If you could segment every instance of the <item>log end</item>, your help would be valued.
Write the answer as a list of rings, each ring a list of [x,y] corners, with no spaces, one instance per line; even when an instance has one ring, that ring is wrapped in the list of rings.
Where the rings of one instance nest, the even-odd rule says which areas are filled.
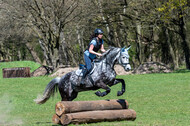
[[[71,123],[72,121],[71,122],[71,117],[65,114],[63,114],[60,119],[61,121],[62,126],[63,125],[67,125]]]
[[[53,123],[56,124],[61,124],[60,118],[55,114],[54,114],[52,118]]]
[[[132,121],[136,120],[136,111],[132,109],[128,109],[131,111],[132,115],[130,120]]]
[[[64,113],[65,113],[65,106],[60,102],[59,101],[56,105],[55,110],[57,115],[60,116]]]

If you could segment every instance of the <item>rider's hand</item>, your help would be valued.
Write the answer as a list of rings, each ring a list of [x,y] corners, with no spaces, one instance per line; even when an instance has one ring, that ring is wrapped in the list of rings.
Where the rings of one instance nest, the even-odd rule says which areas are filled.
[[[97,55],[100,57],[103,55],[99,53]]]

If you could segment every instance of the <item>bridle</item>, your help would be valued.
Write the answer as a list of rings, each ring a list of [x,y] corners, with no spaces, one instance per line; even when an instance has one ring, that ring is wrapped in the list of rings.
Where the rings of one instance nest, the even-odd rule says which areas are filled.
[[[122,58],[121,60],[122,56],[121,58],[122,54],[122,50],[124,49],[121,49],[119,59],[119,61],[123,67],[124,67],[129,64],[131,63],[123,63]],[[127,59],[129,59],[128,56],[127,57],[126,55]]]

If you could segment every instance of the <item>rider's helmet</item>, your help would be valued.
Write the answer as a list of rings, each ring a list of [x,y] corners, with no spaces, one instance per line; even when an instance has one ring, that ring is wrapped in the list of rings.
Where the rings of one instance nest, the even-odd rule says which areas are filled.
[[[97,34],[103,34],[103,31],[102,30],[97,28],[98,29],[95,29],[94,33]]]

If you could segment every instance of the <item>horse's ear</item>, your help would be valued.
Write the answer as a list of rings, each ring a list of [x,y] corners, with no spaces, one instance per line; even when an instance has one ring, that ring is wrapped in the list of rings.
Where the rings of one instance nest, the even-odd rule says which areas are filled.
[[[131,44],[126,50],[128,51],[131,47]]]
[[[121,52],[124,52],[126,47],[125,45],[121,50]]]

